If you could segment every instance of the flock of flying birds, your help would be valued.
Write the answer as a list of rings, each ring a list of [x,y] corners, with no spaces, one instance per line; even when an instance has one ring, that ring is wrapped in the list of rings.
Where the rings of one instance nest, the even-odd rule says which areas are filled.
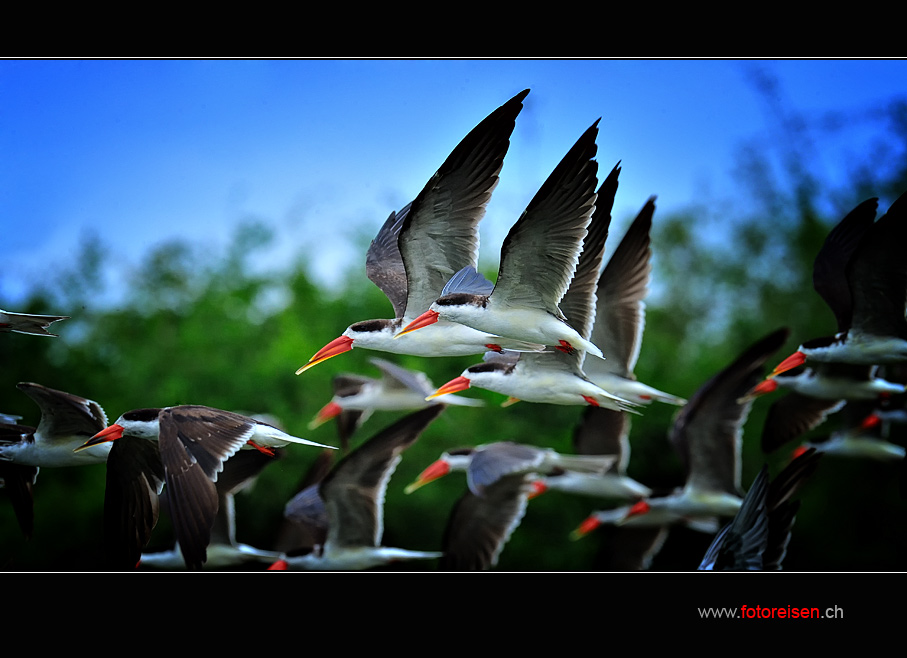
[[[814,263],[814,287],[838,318],[836,335],[807,341],[765,377],[765,367],[789,337],[781,327],[750,346],[686,400],[638,381],[633,373],[641,346],[650,273],[650,233],[655,203],[649,198],[604,268],[603,257],[620,170],[616,165],[598,187],[597,120],[584,132],[541,187],[505,238],[494,284],[478,272],[478,225],[494,190],[527,89],[491,113],[463,139],[412,202],[389,216],[367,251],[366,274],[390,299],[395,318],[358,321],[314,355],[296,374],[354,348],[427,357],[481,355],[483,360],[437,388],[424,375],[375,357],[381,379],[347,375],[334,377],[334,396],[309,426],[337,419],[341,459],[333,464],[334,448],[284,433],[269,421],[197,405],[128,411],[111,424],[97,402],[34,383],[18,385],[41,409],[37,428],[18,424],[19,416],[0,417],[0,477],[26,537],[33,530],[32,489],[39,468],[106,462],[103,541],[109,568],[219,568],[252,563],[259,569],[359,570],[402,560],[437,560],[441,570],[492,569],[532,498],[553,489],[601,501],[573,533],[576,539],[603,525],[615,526],[626,547],[616,568],[646,569],[672,526],[681,525],[716,536],[698,569],[780,570],[798,509],[797,493],[827,453],[905,462],[905,447],[885,440],[892,424],[907,422],[907,320],[906,197],[900,197],[878,221],[875,198],[860,204],[830,232]],[[449,405],[475,406],[483,402],[455,395],[471,386],[498,392],[513,401],[586,407],[574,438],[574,455],[508,440],[445,453],[405,489],[408,494],[455,469],[466,473],[466,492],[452,510],[440,552],[382,546],[384,492],[403,453]],[[235,541],[233,496],[292,444],[321,449],[303,487],[287,504],[279,548],[262,550]],[[654,401],[679,407],[669,437],[687,472],[683,488],[660,493],[628,476],[630,419]],[[839,412],[848,421],[828,441],[804,447],[775,478],[764,467],[744,497],[740,483],[742,431],[754,399],[779,387],[791,390],[772,405],[761,437],[764,451],[775,451]],[[0,313],[0,330],[43,335],[63,317]],[[407,410],[411,412],[354,448],[349,439],[373,410]],[[170,552],[144,553],[162,508],[171,516],[177,545]]]

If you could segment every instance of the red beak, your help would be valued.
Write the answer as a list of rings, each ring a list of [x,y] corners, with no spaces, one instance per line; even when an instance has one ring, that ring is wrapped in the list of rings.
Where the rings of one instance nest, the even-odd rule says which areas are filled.
[[[634,516],[638,516],[649,512],[651,508],[649,504],[645,500],[640,500],[631,507],[624,519],[624,521]]]
[[[758,384],[746,395],[738,399],[738,403],[742,404],[754,399],[762,395],[768,394],[777,390],[778,386],[777,381],[769,377]]]
[[[454,393],[470,388],[470,380],[464,376],[460,376],[450,381],[443,385],[432,394],[426,397],[426,401],[446,394]]]
[[[793,354],[782,361],[773,371],[769,377],[772,377],[783,372],[785,372],[801,365],[806,361],[806,355],[799,351],[798,351]]]
[[[432,310],[428,310],[411,322],[393,337],[397,338],[403,335],[437,322],[439,317],[439,313]]]
[[[541,495],[546,492],[548,488],[546,484],[538,480],[532,482],[531,488],[532,487],[527,496],[527,499],[531,499]]]
[[[123,427],[117,424],[112,424],[92,437],[82,445],[74,449],[75,452],[109,441],[113,441],[122,437],[124,431]]]
[[[866,430],[875,427],[881,423],[881,418],[877,413],[873,412],[863,419],[860,425],[860,429]]]
[[[310,359],[308,363],[297,370],[296,375],[300,374],[306,370],[332,357],[351,350],[352,348],[353,339],[346,336],[341,336],[329,343],[320,350]]]
[[[404,492],[408,494],[430,482],[440,478],[446,475],[450,472],[450,466],[445,460],[437,460],[428,467],[420,474],[416,480],[405,488]]]
[[[601,525],[600,520],[593,514],[586,518],[580,525],[580,526],[571,533],[571,539],[576,540],[581,538]]]
[[[315,418],[308,424],[308,429],[312,430],[340,414],[343,410],[341,406],[334,402],[331,402],[326,405],[317,413]]]

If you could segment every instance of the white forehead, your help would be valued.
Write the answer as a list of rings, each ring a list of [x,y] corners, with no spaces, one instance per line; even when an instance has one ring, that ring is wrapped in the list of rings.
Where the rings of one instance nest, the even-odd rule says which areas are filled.
[[[124,428],[124,434],[140,438],[156,438],[159,434],[159,418],[137,418],[127,413],[121,416],[115,423]]]

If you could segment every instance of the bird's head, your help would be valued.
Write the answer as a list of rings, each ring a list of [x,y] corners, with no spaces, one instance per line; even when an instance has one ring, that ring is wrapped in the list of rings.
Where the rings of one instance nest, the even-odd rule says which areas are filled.
[[[159,424],[160,408],[144,408],[127,412],[120,416],[115,423],[97,433],[82,445],[74,450],[77,451],[106,442],[115,441],[126,435],[142,439],[155,440],[159,437],[160,426]]]

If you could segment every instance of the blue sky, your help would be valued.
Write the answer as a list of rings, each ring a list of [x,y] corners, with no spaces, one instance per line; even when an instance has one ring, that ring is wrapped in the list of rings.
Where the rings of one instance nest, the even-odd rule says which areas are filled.
[[[620,159],[623,167],[614,215],[618,235],[650,194],[658,195],[658,215],[712,197],[723,199],[733,191],[731,173],[740,144],[774,131],[750,74],[760,68],[777,78],[785,104],[809,116],[834,111],[858,113],[907,93],[907,61],[575,61],[565,60],[345,61],[33,61],[5,60],[0,62],[0,218],[3,228],[4,266],[0,274],[0,307],[13,311],[30,285],[58,266],[71,264],[83,236],[95,233],[110,249],[110,259],[125,268],[136,265],[147,248],[176,237],[225,245],[238,223],[251,218],[267,221],[281,238],[267,261],[279,264],[302,255],[320,280],[330,284],[351,267],[364,271],[363,241],[375,233],[389,212],[411,200],[464,135],[495,108],[524,88],[532,89],[518,120],[501,178],[483,223],[483,259],[493,263],[507,230],[566,151],[591,123],[601,116],[598,161],[606,172]],[[856,129],[848,142],[820,146],[818,164],[832,180],[849,152],[859,151],[863,135]]]

